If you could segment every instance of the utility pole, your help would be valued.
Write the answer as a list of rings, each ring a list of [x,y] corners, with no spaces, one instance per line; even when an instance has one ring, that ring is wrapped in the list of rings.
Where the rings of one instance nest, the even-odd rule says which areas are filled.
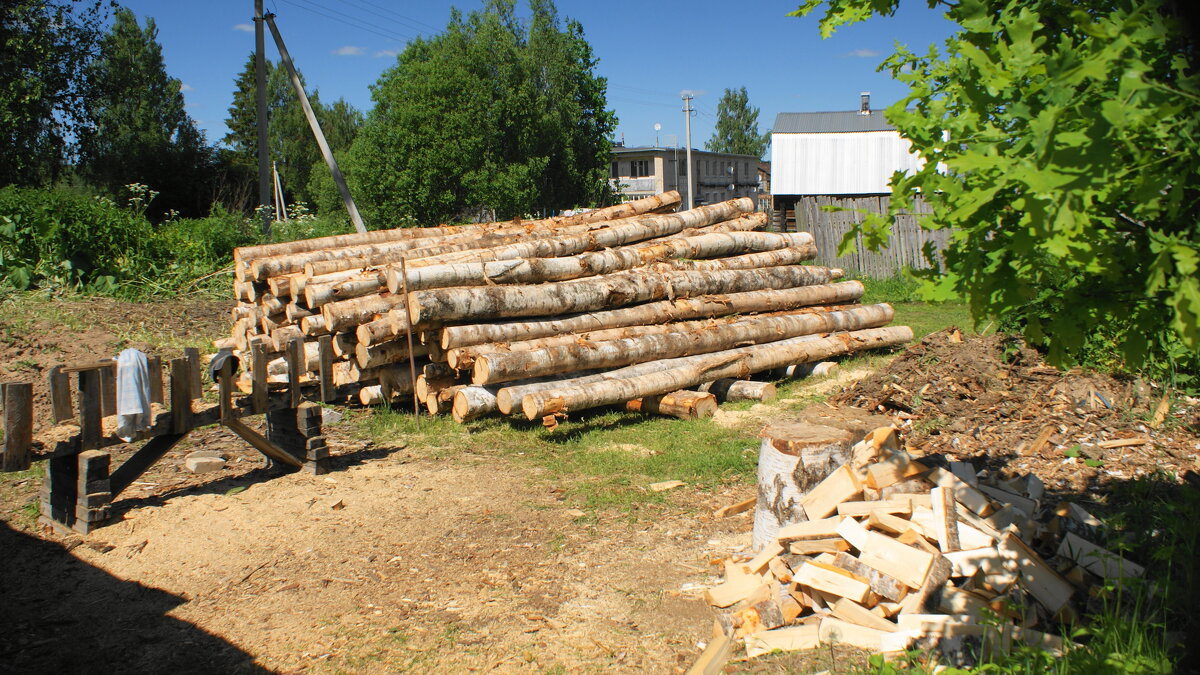
[[[691,127],[690,122],[693,111],[690,104],[693,97],[689,92],[682,95],[684,104],[686,139],[686,161],[688,184],[687,206],[689,210],[694,208],[694,189],[695,173],[694,168],[691,163],[691,152],[692,148],[691,135]]]
[[[271,31],[282,62],[288,71],[290,79],[299,99],[311,130],[318,144],[320,150],[331,172],[333,180],[338,188],[351,221],[357,232],[363,233],[367,231],[335,158],[322,131],[280,32],[274,22],[274,14],[269,14],[264,17]]]
[[[268,127],[266,95],[266,69],[263,6],[263,0],[255,0],[254,12],[256,56],[255,64],[256,98],[256,125],[258,145],[259,207],[262,219],[262,228],[264,237],[269,239],[271,234],[271,217],[267,210],[271,199]]]

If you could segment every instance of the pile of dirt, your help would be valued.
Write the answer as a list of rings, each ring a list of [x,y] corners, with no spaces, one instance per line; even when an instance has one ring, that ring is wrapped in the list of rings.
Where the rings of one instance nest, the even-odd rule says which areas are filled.
[[[976,466],[1012,471],[1036,471],[1047,483],[1047,487],[1074,492],[1155,472],[1165,472],[1178,476],[1200,469],[1196,456],[1200,446],[1200,406],[1188,398],[1172,405],[1161,389],[1139,380],[1074,369],[1065,371],[1049,366],[1017,337],[1000,334],[966,336],[953,327],[928,335],[882,369],[834,397],[831,402],[886,413],[905,421],[910,442],[926,453],[940,452],[959,459],[973,459]]]

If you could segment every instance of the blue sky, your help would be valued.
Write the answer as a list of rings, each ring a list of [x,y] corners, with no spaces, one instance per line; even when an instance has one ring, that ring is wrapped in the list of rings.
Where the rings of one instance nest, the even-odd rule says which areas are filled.
[[[751,104],[761,109],[760,128],[768,131],[777,113],[857,109],[859,91],[872,91],[872,107],[883,107],[901,98],[904,88],[875,69],[898,41],[919,52],[951,35],[954,26],[920,3],[908,3],[894,18],[873,20],[841,30],[828,40],[820,40],[815,18],[798,19],[785,16],[797,3],[771,0],[743,3],[708,0],[641,2],[622,0],[587,2],[558,0],[559,13],[580,21],[599,61],[598,73],[609,79],[609,103],[619,117],[618,137],[631,146],[655,143],[654,124],[661,124],[660,145],[685,144],[681,91],[695,92],[692,145],[700,148],[712,133],[718,99],[725,88],[747,87]],[[365,0],[265,0],[309,86],[317,88],[326,102],[342,97],[364,111],[371,107],[369,88],[413,36],[434,34],[445,26],[452,5],[467,12],[483,4],[477,0],[464,2]],[[189,112],[214,142],[223,136],[235,78],[254,46],[252,0],[192,2],[173,0],[123,0],[142,20],[149,15],[156,20],[169,74],[183,81]],[[268,33],[268,57],[275,59],[275,49]]]

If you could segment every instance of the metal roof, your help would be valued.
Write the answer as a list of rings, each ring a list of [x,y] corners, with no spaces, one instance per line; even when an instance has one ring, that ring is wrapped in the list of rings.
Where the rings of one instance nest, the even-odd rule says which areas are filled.
[[[778,114],[772,131],[774,133],[834,133],[888,131],[896,129],[885,120],[883,110],[872,110],[870,115],[862,115],[858,111],[793,113],[784,112]]]

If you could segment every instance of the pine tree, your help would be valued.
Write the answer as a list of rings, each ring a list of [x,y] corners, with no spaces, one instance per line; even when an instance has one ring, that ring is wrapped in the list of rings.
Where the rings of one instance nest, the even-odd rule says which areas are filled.
[[[132,183],[146,184],[160,193],[153,207],[157,213],[172,209],[185,213],[198,213],[207,206],[211,151],[205,144],[203,136],[185,111],[180,81],[169,76],[166,72],[154,20],[147,18],[144,30],[131,10],[118,8],[111,31],[102,39],[98,59],[87,68],[92,92],[85,103],[92,125],[80,135],[81,173],[94,185],[112,194],[119,194],[123,186]]]
[[[713,136],[705,145],[706,149],[716,152],[751,155],[761,158],[765,152],[769,141],[769,135],[759,133],[758,122],[759,109],[749,105],[748,94],[745,86],[737,90],[725,89],[717,109],[717,121]]]

